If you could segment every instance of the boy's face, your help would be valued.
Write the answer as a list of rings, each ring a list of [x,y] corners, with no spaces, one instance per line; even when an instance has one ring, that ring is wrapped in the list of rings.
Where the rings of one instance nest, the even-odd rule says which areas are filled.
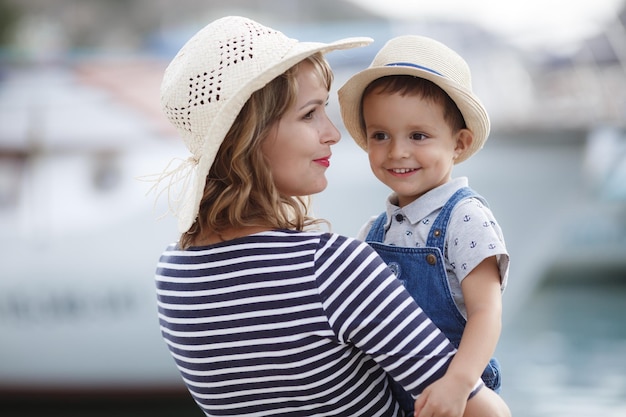
[[[377,178],[397,193],[401,208],[432,189],[450,181],[455,159],[471,144],[472,136],[470,130],[464,129],[454,133],[444,118],[442,105],[415,95],[402,95],[398,93],[378,93],[374,91],[366,96],[363,101],[363,115],[365,123],[367,142],[367,148],[371,169]]]

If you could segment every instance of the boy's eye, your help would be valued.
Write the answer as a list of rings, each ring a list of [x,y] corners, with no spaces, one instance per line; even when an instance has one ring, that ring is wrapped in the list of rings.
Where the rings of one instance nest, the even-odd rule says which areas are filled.
[[[426,139],[427,137],[425,134],[417,132],[415,132],[410,135],[410,139],[420,141]]]
[[[371,139],[379,141],[387,139],[389,137],[383,132],[373,132],[370,136]]]

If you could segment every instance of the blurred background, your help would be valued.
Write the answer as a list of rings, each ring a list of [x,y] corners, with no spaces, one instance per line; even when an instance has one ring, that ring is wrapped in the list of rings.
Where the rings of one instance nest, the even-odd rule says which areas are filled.
[[[411,33],[434,37],[461,53],[471,66],[474,88],[490,112],[493,130],[483,151],[455,168],[455,176],[468,175],[471,185],[487,198],[504,231],[511,257],[509,285],[504,296],[504,330],[496,353],[503,365],[503,396],[517,417],[614,417],[626,415],[626,103],[626,7],[623,0],[479,0],[473,1],[277,0],[0,0],[0,416],[198,416],[202,414],[187,394],[159,332],[153,283],[156,260],[166,245],[177,238],[174,218],[168,217],[165,199],[156,200],[139,176],[160,172],[175,157],[189,156],[159,109],[159,86],[164,68],[185,41],[210,21],[228,14],[244,15],[301,40],[330,41],[349,36],[370,36],[376,40],[372,46],[327,55],[336,73],[329,109],[344,138],[334,149],[328,189],[313,199],[315,214],[331,221],[333,230],[353,237],[369,216],[382,212],[388,191],[371,175],[365,153],[355,146],[342,126],[334,92],[351,74],[366,67],[380,47],[392,36]]]

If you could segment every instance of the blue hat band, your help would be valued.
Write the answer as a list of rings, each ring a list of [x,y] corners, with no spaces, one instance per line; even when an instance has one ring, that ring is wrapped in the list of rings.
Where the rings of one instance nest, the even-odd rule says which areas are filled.
[[[407,62],[398,62],[394,63],[390,63],[385,65],[386,66],[406,66],[415,68],[427,71],[432,73],[436,75],[444,77],[444,75],[438,72],[427,67],[422,66],[415,64]]]

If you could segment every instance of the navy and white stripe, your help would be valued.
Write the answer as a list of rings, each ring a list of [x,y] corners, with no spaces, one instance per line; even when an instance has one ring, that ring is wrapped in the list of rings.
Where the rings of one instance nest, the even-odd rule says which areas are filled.
[[[396,416],[400,413],[387,385],[385,369],[416,395],[444,373],[454,351],[445,338],[430,322],[371,248],[359,241],[328,233],[273,231],[253,235],[220,244],[181,251],[172,245],[163,253],[157,267],[156,278],[159,316],[162,334],[193,397],[208,416],[260,415],[267,416],[347,415],[354,416]]]

